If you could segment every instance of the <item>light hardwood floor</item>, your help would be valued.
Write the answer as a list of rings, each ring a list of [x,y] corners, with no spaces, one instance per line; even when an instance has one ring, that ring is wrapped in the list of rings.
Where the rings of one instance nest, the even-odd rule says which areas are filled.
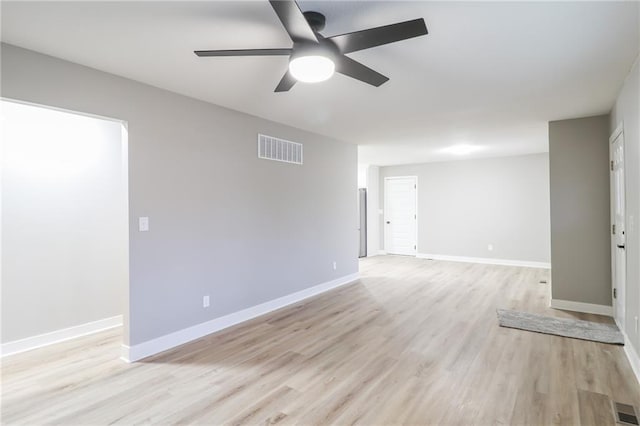
[[[448,425],[487,424],[572,424],[613,425],[611,400],[639,405],[640,390],[621,347],[502,328],[497,323],[495,308],[511,308],[558,316],[610,322],[607,318],[548,309],[549,285],[538,282],[549,277],[548,271],[540,269],[433,261],[406,257],[385,256],[362,260],[360,281],[129,366],[118,359],[121,335],[115,330],[5,358],[2,363],[2,422],[27,424],[188,423],[213,424],[444,424]]]

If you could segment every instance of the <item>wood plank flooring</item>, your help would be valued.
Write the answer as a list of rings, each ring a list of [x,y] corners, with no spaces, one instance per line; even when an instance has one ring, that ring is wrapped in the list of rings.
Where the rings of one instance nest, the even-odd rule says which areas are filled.
[[[118,329],[5,358],[2,362],[2,424],[253,424],[470,425],[509,424],[547,425],[554,424],[613,425],[611,400],[640,406],[640,389],[621,347],[502,328],[497,323],[495,308],[520,309],[536,313],[609,322],[608,318],[548,309],[549,286],[538,281],[550,279],[548,270],[436,261],[387,255],[361,261],[361,280],[293,306],[212,335],[130,366],[118,360],[121,337]]]

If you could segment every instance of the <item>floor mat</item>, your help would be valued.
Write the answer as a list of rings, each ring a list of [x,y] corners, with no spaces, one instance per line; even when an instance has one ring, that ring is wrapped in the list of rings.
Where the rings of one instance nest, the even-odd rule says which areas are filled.
[[[624,338],[618,327],[614,324],[604,324],[587,321],[552,317],[511,310],[497,309],[497,314],[500,326],[572,338],[619,345],[624,345]]]

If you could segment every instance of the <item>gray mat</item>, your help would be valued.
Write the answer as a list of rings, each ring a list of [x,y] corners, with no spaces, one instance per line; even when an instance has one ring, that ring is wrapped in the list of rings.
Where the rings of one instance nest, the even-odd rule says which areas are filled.
[[[557,318],[511,310],[497,309],[497,314],[500,326],[572,338],[619,345],[624,345],[624,337],[615,324],[605,324],[573,319]]]

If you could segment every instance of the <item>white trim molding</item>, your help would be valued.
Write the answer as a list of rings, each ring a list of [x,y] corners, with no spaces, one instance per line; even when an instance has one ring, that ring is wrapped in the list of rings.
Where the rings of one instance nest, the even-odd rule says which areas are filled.
[[[285,296],[257,305],[190,327],[141,343],[130,346],[122,345],[122,359],[127,362],[135,362],[213,333],[271,312],[355,281],[359,278],[359,273],[353,273]]]
[[[633,346],[631,341],[623,329],[621,331],[623,334],[625,343],[624,346],[624,350],[627,357],[637,380],[640,384],[640,358],[638,354]]]
[[[111,317],[47,333],[1,344],[1,351],[2,357],[19,353],[46,346],[84,336],[117,327],[122,326],[123,322],[122,315]]]
[[[378,250],[378,253],[376,254],[381,255],[387,255],[387,252],[384,250]]]
[[[613,316],[613,306],[592,304],[588,303],[571,301],[555,299],[551,299],[550,303],[550,307],[556,309],[585,313],[601,315],[608,316]]]
[[[488,258],[465,257],[463,256],[456,256],[433,254],[429,254],[417,253],[416,258],[427,259],[449,261],[471,263],[488,264],[510,266],[516,266],[536,268],[548,269],[552,268],[549,262],[543,262],[519,260]]]

